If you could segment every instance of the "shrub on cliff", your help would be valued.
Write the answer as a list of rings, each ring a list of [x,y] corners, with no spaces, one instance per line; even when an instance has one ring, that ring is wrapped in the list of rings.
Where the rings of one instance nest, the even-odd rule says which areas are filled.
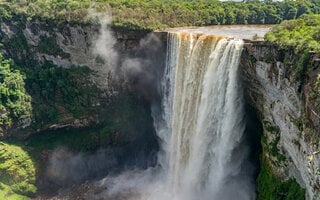
[[[24,76],[17,70],[13,69],[13,64],[12,60],[8,59],[4,59],[0,53],[0,128],[9,128],[13,122],[17,121],[21,121],[30,117],[31,115],[31,97],[26,93],[24,80]]]
[[[261,167],[259,175],[257,179],[257,200],[305,200],[305,189],[301,188],[299,184],[293,179],[286,180],[282,180],[274,174],[267,160],[268,159],[264,157],[261,161]]]

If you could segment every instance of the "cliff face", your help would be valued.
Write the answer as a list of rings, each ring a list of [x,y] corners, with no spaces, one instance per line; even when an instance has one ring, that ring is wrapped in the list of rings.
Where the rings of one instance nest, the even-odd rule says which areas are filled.
[[[293,70],[296,60],[296,56],[291,52],[280,51],[274,46],[256,42],[246,45],[243,53],[241,62],[242,72],[247,100],[256,108],[264,130],[261,142],[263,149],[262,159],[267,161],[273,172],[284,181],[294,177],[300,185],[306,188],[308,199],[319,199],[320,186],[320,161],[318,133],[320,127],[318,126],[319,120],[318,115],[315,110],[310,109],[315,107],[313,102],[309,100],[311,88],[315,87],[316,78],[314,74],[318,74],[318,68],[309,69],[309,78],[305,79],[303,84],[295,78]],[[310,64],[316,66],[315,62]],[[311,57],[310,62],[313,62]]]
[[[28,153],[32,153],[37,164],[37,177],[36,184],[40,192],[46,193],[48,189],[54,192],[62,187],[99,177],[103,177],[111,171],[118,171],[126,167],[139,167],[143,168],[155,164],[155,157],[158,146],[151,115],[151,105],[156,97],[155,84],[150,82],[162,67],[165,60],[165,44],[154,36],[144,32],[130,31],[118,29],[111,30],[107,27],[96,25],[57,24],[53,22],[39,20],[27,21],[22,18],[11,21],[0,21],[0,40],[3,45],[1,49],[4,56],[12,58],[17,65],[16,69],[25,75],[26,88],[32,99],[32,119],[25,119],[25,123],[16,120],[10,128],[0,129],[0,140],[13,135],[24,139],[24,144],[19,143]],[[80,162],[74,161],[80,151]],[[59,169],[55,166],[58,159],[61,164]],[[52,169],[60,172],[49,173]],[[63,151],[55,149],[62,147]],[[115,76],[111,77],[111,71]],[[141,81],[145,79],[150,81]]]
[[[24,21],[22,18],[20,22],[1,21],[0,26],[0,37],[4,46],[4,54],[17,60],[29,59],[34,59],[39,62],[52,61],[56,66],[61,67],[68,68],[73,65],[78,66],[86,66],[98,73],[91,77],[99,87],[109,91],[107,78],[111,68],[111,64],[115,65],[119,64],[116,57],[124,58],[133,54],[139,47],[140,40],[146,36],[149,32],[141,31],[130,31],[118,29],[112,30],[108,26],[103,27],[94,24],[90,25],[60,24],[54,22],[40,21],[42,20]],[[105,55],[109,60],[104,59],[100,54],[102,50],[107,50],[106,54],[112,55]],[[13,46],[9,44],[16,40],[20,40],[20,44]]]
[[[2,21],[0,25],[0,37],[4,47],[4,54],[24,63],[31,58],[41,63],[51,61],[57,67],[68,68],[72,65],[88,67],[94,71],[90,76],[90,81],[99,88],[99,94],[90,104],[94,109],[82,116],[72,115],[66,111],[60,114],[64,116],[58,121],[49,121],[43,130],[61,127],[87,127],[100,122],[104,120],[100,112],[114,112],[108,117],[121,116],[115,120],[123,120],[122,116],[114,105],[112,98],[122,92],[132,92],[142,97],[132,103],[134,105],[147,103],[148,107],[157,95],[155,83],[159,79],[165,61],[166,33],[154,33],[157,35],[146,37],[148,33],[115,29],[105,40],[99,40],[103,30],[97,25],[73,25],[69,24],[53,25],[49,23],[36,20],[29,22],[18,23]],[[309,199],[320,199],[320,170],[319,131],[320,115],[317,109],[316,99],[309,97],[314,90],[317,79],[318,70],[316,62],[312,63],[313,67],[308,73],[309,78],[304,80],[303,84],[296,80],[292,68],[296,60],[294,53],[278,51],[274,46],[256,42],[246,44],[242,55],[241,66],[247,101],[255,108],[263,126],[264,131],[262,136],[263,156],[270,166],[273,172],[284,180],[294,177],[300,185],[306,188]],[[114,46],[113,50],[107,53],[107,59],[98,55],[96,45],[100,43]],[[109,73],[112,63],[120,67],[112,70],[116,70],[118,83],[110,85],[114,80],[110,79]],[[147,120],[148,126],[152,125],[151,115]],[[30,120],[26,120],[28,124],[20,124],[17,128],[30,124]],[[143,119],[139,126],[145,126]],[[122,134],[126,134],[131,131],[124,130]],[[145,137],[142,133],[138,137]],[[59,111],[66,109],[62,107]],[[128,110],[121,110],[122,113]]]
[[[30,68],[31,73],[26,72],[27,81],[32,82],[33,70],[38,71],[45,68],[49,65],[68,69],[72,66],[79,67],[88,67],[92,72],[74,78],[77,85],[85,90],[80,92],[77,98],[84,96],[90,99],[86,106],[85,111],[80,114],[74,112],[62,103],[56,103],[63,101],[60,99],[67,99],[60,90],[59,85],[55,92],[54,97],[48,104],[47,96],[42,95],[43,91],[49,88],[41,88],[40,95],[35,95],[31,94],[33,101],[33,106],[40,105],[46,105],[53,104],[50,108],[58,113],[60,119],[56,120],[49,119],[45,122],[41,119],[26,119],[17,122],[8,130],[4,129],[4,136],[9,132],[16,133],[21,127],[25,128],[36,123],[37,127],[25,131],[27,135],[33,132],[50,129],[55,129],[65,127],[87,127],[100,122],[104,120],[102,112],[109,112],[112,99],[119,95],[119,93],[135,93],[148,103],[151,102],[155,94],[152,83],[145,87],[148,83],[143,82],[141,76],[137,75],[139,71],[145,70],[145,76],[156,76],[157,70],[151,71],[149,66],[158,65],[158,70],[164,65],[165,45],[152,35],[147,36],[149,32],[141,31],[132,31],[117,29],[112,30],[108,27],[93,24],[89,25],[59,24],[52,22],[38,20],[26,21],[21,15],[21,19],[14,21],[0,21],[0,39],[3,44],[2,53],[6,56],[12,58],[21,67],[25,69]],[[36,65],[40,65],[39,69],[32,69]],[[110,72],[114,73],[117,77],[111,77]],[[50,79],[51,75],[49,74],[46,79]],[[34,89],[29,87],[29,91]],[[38,124],[44,124],[39,127]],[[47,87],[55,87],[55,85]],[[58,80],[51,80],[54,82]]]

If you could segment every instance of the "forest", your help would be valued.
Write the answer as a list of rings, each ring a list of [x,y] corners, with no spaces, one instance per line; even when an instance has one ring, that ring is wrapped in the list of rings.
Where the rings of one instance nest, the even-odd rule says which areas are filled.
[[[39,172],[46,157],[58,146],[63,146],[74,152],[94,152],[98,149],[127,144],[132,140],[132,129],[145,126],[148,131],[153,129],[147,126],[153,123],[150,112],[149,102],[134,92],[119,89],[120,94],[106,100],[101,89],[88,79],[96,73],[87,66],[72,65],[67,67],[59,67],[51,61],[45,60],[41,62],[36,60],[35,49],[42,53],[66,59],[70,59],[70,54],[63,51],[53,36],[40,35],[38,45],[31,48],[23,32],[28,22],[39,22],[48,32],[63,31],[63,27],[79,26],[80,27],[92,26],[100,27],[98,17],[108,15],[111,28],[127,31],[140,31],[148,33],[152,31],[171,27],[244,24],[271,24],[275,25],[265,36],[264,41],[252,41],[265,46],[274,47],[279,52],[279,57],[288,53],[295,56],[292,60],[285,57],[281,60],[286,65],[290,66],[289,73],[293,72],[294,77],[299,89],[308,83],[308,72],[314,68],[313,59],[320,53],[320,0],[295,0],[273,1],[246,0],[242,2],[211,0],[52,0],[0,0],[0,22],[9,22],[16,32],[11,38],[7,39],[5,32],[0,25],[0,139],[6,137],[5,132],[19,126],[26,125],[26,129],[19,131],[0,141],[0,199],[26,199],[37,195]],[[275,199],[304,199],[306,191],[293,179],[282,180],[274,174],[269,166],[261,164],[260,172],[257,178],[257,199]],[[96,115],[100,122],[81,129],[58,130],[49,130],[49,127],[67,119],[78,119]],[[310,102],[316,105],[314,111],[320,112],[320,97],[320,74],[310,87]],[[271,127],[279,132],[277,142],[270,146],[277,156],[281,130],[277,127]],[[292,119],[293,123],[301,130],[310,125],[299,119]],[[272,57],[269,61],[275,65],[277,59]],[[22,134],[23,131],[30,132],[32,136]],[[155,146],[153,142],[148,142],[148,146]],[[296,140],[289,142],[301,143]],[[265,125],[265,131],[269,128]]]
[[[217,0],[99,0],[95,1],[87,0],[72,0],[68,1],[52,0],[42,1],[44,0],[4,0],[0,2],[0,14],[1,18],[9,19],[15,15],[20,14],[26,15],[28,20],[35,18],[49,19],[62,22],[87,23],[92,23],[92,14],[96,12],[107,12],[112,19],[112,25],[115,26],[130,29],[139,29],[154,30],[168,27],[187,26],[196,26],[226,24],[277,24],[284,20],[294,19],[304,14],[320,13],[320,2],[317,0],[292,0],[278,1],[266,0],[262,2],[258,0],[247,0],[243,2],[235,2],[229,1],[225,2],[221,2]]]
[[[270,43],[275,44],[283,51],[293,51],[297,56],[297,62],[294,64],[293,69],[296,79],[303,82],[306,77],[306,73],[308,69],[311,65],[309,64],[311,59],[311,54],[316,54],[314,53],[320,52],[320,15],[316,14],[314,15],[303,15],[297,19],[291,20],[286,20],[277,25],[272,28],[272,30],[265,35],[265,40]],[[317,84],[320,84],[319,80]]]

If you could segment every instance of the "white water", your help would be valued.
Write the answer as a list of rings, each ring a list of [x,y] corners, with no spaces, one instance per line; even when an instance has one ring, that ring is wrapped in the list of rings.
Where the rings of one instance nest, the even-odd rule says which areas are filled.
[[[169,34],[167,56],[167,63],[161,84],[161,109],[153,112],[157,134],[161,141],[161,149],[158,156],[159,168],[142,171],[125,173],[115,178],[107,178],[102,181],[102,185],[106,186],[109,190],[103,195],[109,199],[178,200],[255,200],[255,189],[251,166],[248,161],[248,149],[242,141],[245,127],[244,106],[241,83],[239,79],[239,61],[243,46],[243,41],[203,34],[174,32]]]
[[[238,70],[240,57],[244,41],[206,35],[174,32],[176,33],[169,33],[168,52],[167,64],[162,82],[162,119],[156,118],[161,124],[156,125],[158,135],[162,140],[162,151],[159,157],[159,162],[163,167],[165,176],[167,176],[166,191],[172,199],[184,200],[189,199],[211,199],[215,200],[228,199],[254,199],[254,187],[244,168],[244,162],[247,158],[247,149],[241,146],[242,138],[245,127],[242,90]]]

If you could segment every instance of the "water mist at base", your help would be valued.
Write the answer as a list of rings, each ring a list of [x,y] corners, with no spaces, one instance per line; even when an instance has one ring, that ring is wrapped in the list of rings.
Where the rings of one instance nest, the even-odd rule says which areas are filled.
[[[246,123],[242,90],[238,67],[243,44],[242,40],[231,39],[202,34],[175,32],[169,34],[167,56],[167,62],[163,77],[160,85],[161,103],[160,107],[155,106],[153,110],[156,131],[160,141],[161,149],[158,155],[158,166],[144,171],[132,171],[124,173],[116,177],[107,177],[98,184],[106,189],[98,196],[108,199],[138,199],[161,200],[230,200],[234,199],[243,200],[255,199],[255,192],[253,167],[248,160],[249,150],[243,139]]]

